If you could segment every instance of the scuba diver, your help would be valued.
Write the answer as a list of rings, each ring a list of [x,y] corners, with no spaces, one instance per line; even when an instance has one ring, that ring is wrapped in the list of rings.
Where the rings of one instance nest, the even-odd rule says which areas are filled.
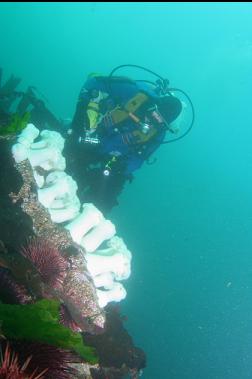
[[[136,65],[122,65],[114,69],[108,77],[97,74],[90,74],[80,92],[75,112],[65,147],[65,154],[67,158],[67,170],[78,183],[80,199],[94,204],[105,213],[117,204],[117,198],[127,181],[131,182],[133,178],[133,173],[141,167],[161,144],[174,141],[165,141],[166,132],[177,133],[172,124],[182,112],[182,103],[169,87],[169,82],[151,71]],[[120,76],[114,76],[115,71],[123,67],[135,67],[143,69],[157,76],[158,80],[154,82],[142,80],[134,80]],[[189,129],[181,136],[173,140],[181,139],[191,128],[192,122]]]
[[[14,136],[24,128],[28,122],[33,123],[40,130],[47,129],[54,130],[62,134],[66,139],[63,154],[66,158],[67,172],[77,182],[80,201],[93,203],[105,214],[118,204],[117,199],[124,187],[125,183],[133,181],[133,173],[141,167],[144,162],[150,163],[149,159],[160,145],[176,141],[182,138],[191,130],[194,120],[194,110],[192,102],[184,91],[169,87],[169,81],[152,71],[137,65],[122,65],[117,67],[107,76],[95,74],[89,75],[79,95],[75,113],[70,125],[57,118],[47,107],[44,101],[37,96],[36,88],[30,86],[25,92],[15,91],[21,79],[11,76],[1,88],[2,71],[0,68],[0,137]],[[182,102],[174,93],[181,92],[191,105],[192,115],[191,123],[184,133],[170,140],[165,140],[168,133],[174,135],[177,131],[173,123],[183,111]],[[134,80],[127,77],[113,75],[116,71],[125,67],[132,67],[144,70],[158,78],[155,82],[147,80]]]

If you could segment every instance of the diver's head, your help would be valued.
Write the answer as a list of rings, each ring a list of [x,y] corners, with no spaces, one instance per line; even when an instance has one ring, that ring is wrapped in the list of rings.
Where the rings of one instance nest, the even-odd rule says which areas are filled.
[[[176,97],[171,95],[167,95],[160,97],[156,102],[157,108],[160,114],[163,118],[166,124],[170,124],[171,123],[178,117],[181,112],[182,108],[182,104],[180,100]]]

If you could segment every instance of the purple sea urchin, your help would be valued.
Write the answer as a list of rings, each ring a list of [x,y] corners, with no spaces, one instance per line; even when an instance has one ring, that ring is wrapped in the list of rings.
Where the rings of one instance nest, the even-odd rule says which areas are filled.
[[[44,369],[40,374],[36,374],[37,370],[36,368],[32,373],[27,374],[28,367],[31,361],[31,356],[26,359],[23,363],[20,363],[19,356],[15,352],[11,350],[9,345],[7,342],[5,349],[2,359],[1,358],[0,377],[2,379],[41,379],[46,378],[42,375],[48,370]]]
[[[36,268],[39,272],[43,280],[48,286],[55,287],[61,286],[66,275],[66,270],[68,266],[67,262],[60,253],[58,249],[52,244],[48,241],[37,239],[35,239],[30,242],[28,246],[22,249],[22,254],[31,261]]]
[[[32,343],[21,341],[11,341],[7,343],[3,342],[0,344],[5,346],[4,358],[6,356],[0,369],[0,379],[70,379],[75,372],[68,364],[79,361],[73,353],[58,348],[53,346],[36,342]],[[1,376],[2,372],[4,375],[6,371],[10,376]],[[13,371],[9,370],[13,365]],[[9,372],[14,373],[12,377]],[[11,351],[15,351],[14,355]],[[14,367],[17,374],[15,374]]]

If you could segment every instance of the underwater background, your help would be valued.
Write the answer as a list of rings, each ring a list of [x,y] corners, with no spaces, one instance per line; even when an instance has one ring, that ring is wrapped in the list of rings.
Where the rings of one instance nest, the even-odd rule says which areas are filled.
[[[147,355],[147,367],[143,373],[143,379],[246,379],[252,377],[252,243],[251,239],[252,219],[252,114],[251,97],[252,75],[252,8],[250,3],[24,3],[0,3],[0,63],[6,79],[11,73],[22,78],[21,89],[33,84],[48,100],[48,107],[60,118],[72,118],[79,90],[90,72],[99,72],[108,75],[116,65],[131,63],[145,66],[168,78],[172,86],[183,89],[191,96],[196,112],[196,119],[192,131],[182,140],[161,147],[153,156],[158,159],[154,165],[145,165],[135,175],[135,180],[127,185],[110,217],[133,254],[132,275],[125,283],[128,295],[120,305],[122,311],[128,318],[125,325],[139,347],[143,348]],[[139,78],[146,78],[144,71],[123,70],[119,73]]]

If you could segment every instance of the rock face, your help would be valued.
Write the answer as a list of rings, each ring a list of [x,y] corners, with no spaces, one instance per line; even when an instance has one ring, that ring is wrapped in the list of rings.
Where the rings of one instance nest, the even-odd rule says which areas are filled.
[[[75,308],[82,309],[88,309],[91,304],[93,309],[97,310],[95,306],[96,302],[86,302],[84,294],[90,293],[87,298],[91,298],[90,288],[86,288],[90,279],[86,278],[88,269],[94,284],[97,288],[96,293],[99,307],[104,308],[109,302],[118,302],[124,299],[127,293],[122,283],[117,283],[130,277],[131,254],[127,248],[122,238],[116,237],[116,226],[109,220],[105,219],[103,214],[94,204],[85,202],[81,205],[77,194],[78,184],[72,177],[65,172],[66,162],[70,159],[68,154],[65,158],[62,154],[65,140],[59,132],[47,130],[40,131],[34,124],[29,123],[18,136],[11,149],[15,164],[23,179],[23,184],[19,193],[10,195],[14,202],[21,200],[22,209],[31,217],[35,234],[45,241],[49,241],[57,248],[65,249],[74,242],[78,247],[70,262],[71,269],[70,275],[64,285],[65,292],[61,296],[65,303],[69,300],[70,294],[72,294],[69,304],[69,308],[76,320],[85,317],[99,318],[98,324],[103,324],[100,313],[88,311],[88,315],[80,313],[80,318]],[[108,288],[103,276],[110,277],[110,283]],[[63,233],[65,227],[71,235],[69,240],[69,234]],[[103,245],[108,244],[106,249],[98,249]],[[64,228],[57,228],[57,224]],[[71,254],[66,254],[69,259]]]
[[[37,186],[28,160],[15,164],[11,154],[12,140],[0,139],[0,239],[9,251],[20,252],[22,247],[26,245],[29,239],[36,236],[50,241],[58,247],[69,262],[69,269],[63,284],[63,289],[56,294],[64,303],[74,320],[86,334],[90,344],[97,348],[100,359],[100,366],[91,370],[93,378],[123,378],[125,374],[131,373],[132,377],[138,378],[138,371],[145,366],[145,357],[142,351],[134,347],[132,340],[122,325],[122,321],[118,315],[113,312],[113,308],[106,308],[106,312],[100,308],[94,283],[87,269],[84,258],[84,248],[74,243],[68,230],[52,222],[49,213],[39,202],[37,196]],[[80,376],[84,378],[88,376]]]
[[[56,295],[66,304],[72,317],[77,323],[83,331],[96,332],[104,327],[105,319],[104,312],[100,309],[94,285],[85,265],[84,255],[81,247],[76,245],[72,240],[69,232],[65,229],[53,223],[48,212],[39,202],[37,197],[36,184],[33,175],[32,169],[28,160],[15,164],[10,155],[9,144],[2,143],[5,145],[4,153],[5,157],[1,172],[6,172],[7,182],[9,177],[8,170],[15,179],[11,179],[6,187],[6,181],[2,180],[0,189],[1,203],[1,223],[2,225],[0,237],[4,244],[11,245],[16,250],[20,250],[21,246],[26,244],[28,237],[35,236],[50,242],[63,252],[63,253],[69,261],[69,268],[61,290],[58,290]],[[16,232],[18,229],[18,239],[16,242]],[[11,170],[12,165],[16,167]]]

